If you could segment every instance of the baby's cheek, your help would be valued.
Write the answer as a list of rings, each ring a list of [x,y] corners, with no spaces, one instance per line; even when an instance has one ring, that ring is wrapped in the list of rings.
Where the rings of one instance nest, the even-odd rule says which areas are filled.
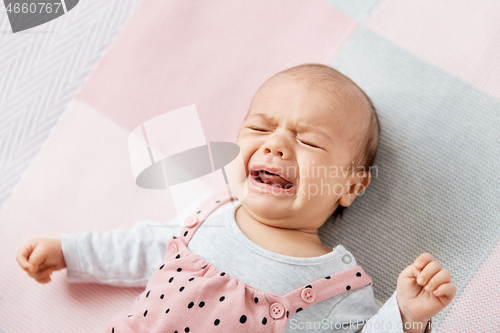
[[[314,178],[314,184],[320,189],[319,194],[325,196],[333,196],[337,197],[342,195],[345,191],[345,185],[341,181],[343,180],[333,175],[332,175],[321,173],[321,176]]]
[[[257,145],[244,145],[240,147],[241,154],[246,167],[250,167],[249,163],[262,163],[263,154],[259,152],[259,146]]]

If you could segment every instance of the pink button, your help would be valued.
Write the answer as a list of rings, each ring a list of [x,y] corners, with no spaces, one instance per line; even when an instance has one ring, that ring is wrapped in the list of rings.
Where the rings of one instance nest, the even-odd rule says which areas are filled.
[[[283,317],[285,310],[283,306],[279,303],[272,303],[270,307],[270,314],[272,318],[277,319]]]
[[[301,298],[304,302],[308,303],[312,303],[315,299],[315,292],[310,288],[304,288],[301,293]]]
[[[178,247],[176,243],[171,243],[170,248],[170,252],[174,254],[178,252]]]
[[[189,227],[193,227],[198,221],[198,219],[194,216],[190,216],[185,219],[184,226]]]

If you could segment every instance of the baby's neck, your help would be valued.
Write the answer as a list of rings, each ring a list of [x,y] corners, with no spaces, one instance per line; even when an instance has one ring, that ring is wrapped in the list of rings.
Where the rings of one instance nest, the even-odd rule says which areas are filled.
[[[250,216],[243,206],[239,206],[235,213],[235,219],[238,226],[245,236],[258,245],[272,252],[293,257],[317,257],[328,253],[333,250],[323,245],[318,233],[318,229],[292,229],[280,228],[267,225],[256,220]]]

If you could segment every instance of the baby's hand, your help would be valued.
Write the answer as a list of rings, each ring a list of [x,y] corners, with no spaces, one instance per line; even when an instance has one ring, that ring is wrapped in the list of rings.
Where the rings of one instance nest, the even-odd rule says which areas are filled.
[[[415,322],[421,322],[425,325],[429,319],[433,317],[450,303],[456,295],[456,286],[451,283],[452,277],[450,271],[446,269],[442,269],[440,264],[436,262],[431,254],[427,253],[423,253],[417,258],[413,264],[404,269],[398,277],[397,286],[397,299],[402,317],[405,317]]]
[[[17,252],[16,259],[19,265],[27,272],[29,276],[33,278],[40,283],[46,283],[51,281],[50,276],[52,272],[66,267],[66,265],[62,251],[60,239],[49,239],[33,238],[26,242]]]

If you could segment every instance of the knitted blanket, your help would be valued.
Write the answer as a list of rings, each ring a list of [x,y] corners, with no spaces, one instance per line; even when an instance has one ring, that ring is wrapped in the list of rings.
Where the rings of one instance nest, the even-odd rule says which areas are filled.
[[[462,0],[362,0],[221,1],[149,0],[106,1],[84,0],[64,16],[33,29],[12,35],[4,11],[0,21],[0,229],[0,332],[93,332],[102,330],[111,316],[127,308],[142,288],[124,288],[93,284],[67,284],[64,270],[53,273],[51,283],[41,286],[19,268],[14,258],[18,247],[31,237],[59,238],[60,233],[127,228],[140,219],[167,221],[177,214],[170,190],[138,188],[131,169],[127,138],[131,131],[144,122],[168,111],[195,104],[206,142],[235,142],[253,94],[268,77],[286,68],[303,63],[317,62],[327,64],[349,76],[370,96],[378,112],[382,131],[374,176],[368,189],[344,213],[343,218],[325,223],[320,232],[326,246],[344,245],[373,280],[376,298],[382,303],[395,291],[398,274],[422,252],[428,251],[451,273],[458,290],[455,300],[434,318],[436,332],[490,332],[499,320],[500,294],[500,88],[500,2],[493,0],[474,2]]]

